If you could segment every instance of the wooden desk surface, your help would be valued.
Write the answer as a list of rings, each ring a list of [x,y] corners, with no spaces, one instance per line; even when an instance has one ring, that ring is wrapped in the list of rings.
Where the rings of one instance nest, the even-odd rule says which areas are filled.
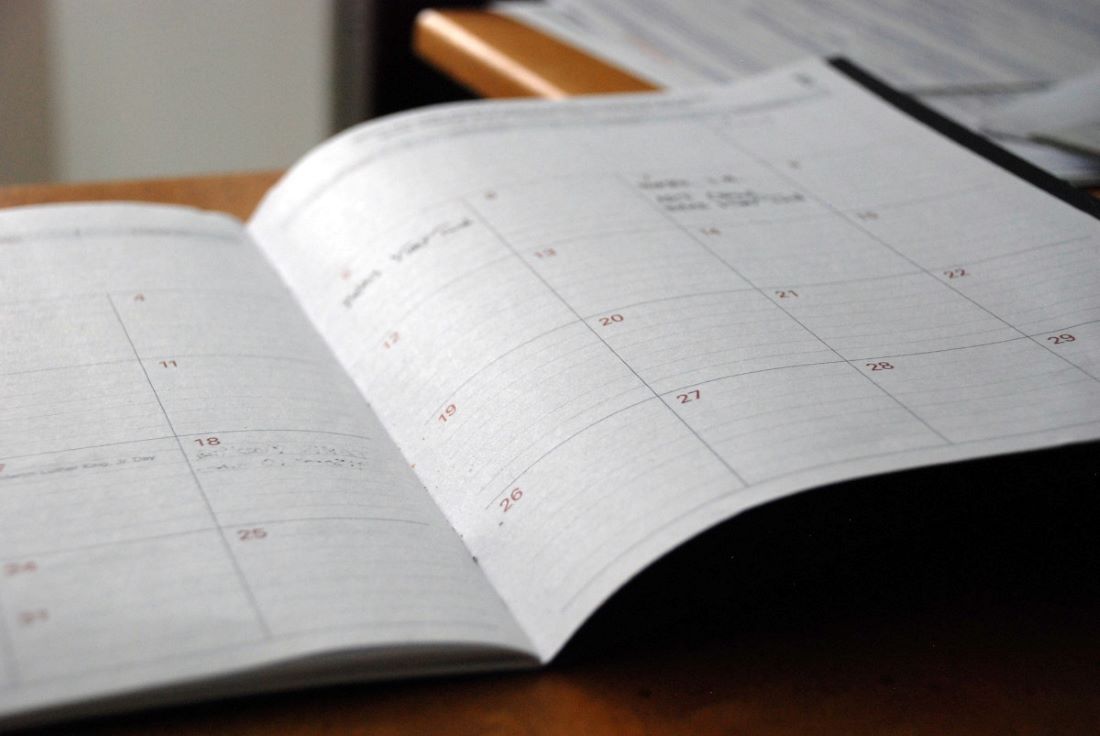
[[[438,733],[459,734],[799,734],[969,734],[1100,734],[1100,596],[1074,599],[1077,580],[1096,580],[1077,571],[1051,595],[1036,585],[1049,575],[1041,569],[1017,591],[1015,579],[992,587],[968,583],[986,568],[954,568],[951,555],[903,585],[880,584],[895,578],[890,568],[867,584],[845,565],[825,572],[822,588],[806,593],[821,576],[816,574],[797,585],[764,586],[759,590],[791,589],[779,598],[726,588],[737,584],[719,575],[709,583],[739,604],[731,608],[705,602],[661,601],[682,608],[680,617],[625,636],[620,642],[584,647],[541,671],[342,686],[190,705],[57,726],[48,733],[127,734],[384,735]],[[199,178],[0,189],[0,206],[76,200],[133,199],[208,207],[245,217],[276,177],[274,173]],[[634,618],[646,619],[663,589],[629,600]],[[1069,553],[1050,562],[1052,576],[1079,558]],[[946,587],[936,585],[944,574],[962,577]],[[1017,553],[1028,560],[1037,547]]]
[[[0,187],[0,207],[66,202],[128,200],[184,205],[226,212],[244,220],[252,213],[262,196],[277,180],[281,173],[272,171],[182,178],[48,185],[35,185]]]

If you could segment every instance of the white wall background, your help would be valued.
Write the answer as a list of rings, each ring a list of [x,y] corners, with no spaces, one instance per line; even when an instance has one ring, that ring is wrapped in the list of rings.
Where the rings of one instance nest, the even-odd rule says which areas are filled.
[[[284,167],[331,133],[333,0],[0,0],[0,183],[149,177]]]

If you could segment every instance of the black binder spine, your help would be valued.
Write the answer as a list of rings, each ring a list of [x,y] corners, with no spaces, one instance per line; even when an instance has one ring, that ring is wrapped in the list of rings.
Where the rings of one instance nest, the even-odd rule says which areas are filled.
[[[833,57],[827,61],[835,69],[903,112],[957,143],[1077,209],[1100,219],[1100,201],[1083,191],[1075,189],[1059,179],[1002,148],[987,138],[947,118],[923,104],[913,97],[899,91],[844,57]]]

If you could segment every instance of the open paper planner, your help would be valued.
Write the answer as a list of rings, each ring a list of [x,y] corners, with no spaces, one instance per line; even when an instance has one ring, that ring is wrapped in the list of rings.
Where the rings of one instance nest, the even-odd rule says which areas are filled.
[[[42,206],[0,212],[0,714],[9,724],[152,703],[343,680],[535,665],[549,661],[600,603],[655,559],[702,531],[750,507],[823,484],[913,467],[1100,438],[1100,226],[1091,202],[881,86],[844,62],[806,61],[727,87],[565,102],[467,103],[407,113],[351,129],[309,153],[270,191],[247,227],[224,215],[138,204]]]

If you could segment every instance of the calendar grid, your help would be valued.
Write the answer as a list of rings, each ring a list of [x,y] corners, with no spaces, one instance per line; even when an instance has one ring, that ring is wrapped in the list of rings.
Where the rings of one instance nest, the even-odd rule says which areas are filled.
[[[849,359],[838,356],[837,360],[800,363],[727,374],[704,380],[683,384],[671,389],[661,391],[661,396],[675,393],[692,387],[766,371],[783,370],[790,367],[819,366],[845,363],[852,364],[876,358],[890,358],[924,356],[964,350],[1038,338],[1048,334],[1100,323],[1098,319],[1084,321],[1004,339],[938,349],[897,353],[891,352],[860,355]],[[458,393],[486,370],[523,348],[535,343],[561,330],[578,324],[578,320],[570,320],[529,338],[501,353],[467,376],[446,393],[450,396]],[[579,321],[589,321],[608,311],[616,311],[668,301],[695,298],[701,296],[749,291],[761,293],[775,284],[743,289],[736,289],[660,298],[613,306],[600,311],[581,316]],[[813,283],[814,286],[845,284],[894,278],[925,273],[923,270],[898,274]],[[443,399],[424,422],[431,423],[445,407],[450,399]],[[707,245],[696,238],[697,242],[709,251]],[[723,261],[724,265],[736,274],[738,272]],[[1076,241],[1083,238],[1077,238],[1052,245]],[[403,323],[397,320],[394,325],[400,328]],[[803,284],[793,284],[800,289]]]
[[[727,460],[699,435],[698,431],[674,410],[655,389],[638,374],[634,367],[607,343],[576,310],[556,289],[523,258],[512,244],[500,234],[498,230],[467,200],[463,200],[465,205],[494,237],[530,270],[533,275],[570,311],[575,315],[577,320],[586,326],[593,336],[599,340],[616,359],[621,362],[650,393],[665,406],[672,415],[717,459],[742,486],[747,485],[742,477]],[[489,502],[485,508],[491,507],[507,492],[507,488],[502,488]]]
[[[477,382],[482,375],[524,348],[541,341],[580,321],[654,397],[612,408],[561,438],[507,476],[512,479],[502,485],[492,480],[473,495],[483,496],[494,486],[498,491],[484,508],[488,510],[526,474],[580,436],[609,420],[656,398],[662,402],[706,449],[713,455],[735,476],[742,487],[752,487],[765,480],[770,482],[807,471],[826,468],[835,463],[815,463],[794,471],[775,474],[748,483],[723,454],[705,440],[696,427],[668,404],[668,400],[680,392],[729,379],[797,368],[845,364],[937,439],[940,446],[967,446],[978,440],[952,438],[936,427],[915,408],[863,371],[858,364],[864,361],[888,358],[930,356],[1005,344],[1026,340],[1037,343],[1036,337],[1049,333],[1050,329],[1030,334],[1015,327],[972,299],[966,299],[1016,332],[1016,336],[924,350],[867,352],[846,357],[829,341],[777,301],[770,298],[762,286],[727,260],[689,227],[648,199],[620,173],[614,179],[635,197],[661,216],[671,229],[688,237],[704,251],[748,286],[744,288],[723,289],[611,304],[585,314],[556,289],[521,252],[521,245],[511,241],[491,220],[490,216],[472,203],[470,197],[464,196],[437,203],[441,206],[458,203],[466,207],[491,236],[507,248],[554,298],[568,309],[575,319],[557,324],[518,342],[467,374],[451,388],[441,393],[444,397],[424,422],[425,427],[430,425],[455,396]],[[679,384],[675,388],[657,389],[641,376],[638,370],[590,325],[588,321],[611,312],[625,311],[631,308],[710,296],[732,295],[743,292],[755,293],[828,350],[836,359],[793,363],[735,372]],[[938,285],[944,285],[932,272],[875,237],[874,241],[893,255],[903,257],[909,268],[887,274],[812,282],[812,286],[854,285],[869,282],[920,276],[931,278]],[[850,223],[854,220],[835,206],[808,192],[803,185],[769,162],[750,156],[789,183],[808,198],[821,204],[833,218]],[[421,309],[446,289],[460,282],[471,274],[501,265],[502,258],[491,258],[418,298],[415,309]],[[1083,241],[1087,237],[1072,237],[1035,245],[1028,248],[986,258],[983,262],[1016,256],[1030,251]],[[864,452],[855,457],[871,459],[899,454],[900,449],[883,452]],[[389,324],[394,329],[405,329],[405,320],[412,310],[407,310]],[[1041,430],[1019,433],[998,433],[998,437],[1030,436]],[[1087,320],[1060,328],[1064,330],[1095,323],[1099,320]],[[558,247],[567,240],[548,238],[543,243]],[[652,234],[656,229],[638,226],[631,232]],[[928,449],[938,444],[934,442],[917,445],[912,449]],[[982,335],[989,331],[980,329],[969,334]],[[956,333],[955,338],[967,338],[968,333]],[[904,206],[907,202],[894,200],[891,204]],[[961,291],[952,288],[950,292],[965,296]],[[950,194],[940,194],[936,199],[943,199]],[[583,236],[576,236],[571,240],[583,240]],[[500,470],[510,467],[506,462]],[[508,193],[506,188],[497,191]]]
[[[135,688],[168,682],[175,663],[220,652],[251,651],[272,662],[275,642],[302,642],[308,655],[313,632],[364,645],[468,640],[521,649],[524,637],[360,395],[249,236],[232,222],[215,238],[189,227],[149,228],[143,223],[203,221],[207,214],[157,206],[98,205],[0,214],[4,233],[3,254],[10,259],[0,323],[6,346],[0,361],[0,470],[4,512],[0,519],[0,684],[5,708],[44,689],[98,689],[109,679]],[[52,222],[116,221],[134,226],[35,228],[48,215]],[[128,681],[139,668],[159,663],[165,672]]]
[[[862,222],[839,208],[819,193],[812,192],[794,177],[767,159],[759,156],[739,144],[723,130],[715,129],[716,134],[738,152],[765,166],[779,177],[785,180],[798,189],[805,195],[812,198],[831,212],[857,228],[895,255],[903,259],[935,281],[1018,333],[1021,338],[1026,338],[1057,358],[1078,370],[1096,382],[1100,382],[1100,378],[1053,350],[1045,342],[1037,340],[1014,324],[948,282],[938,279],[932,272],[892,245]],[[1082,237],[1061,240],[1054,244],[1066,244],[1086,239]]]
[[[138,350],[112,297],[109,293],[105,295],[129,345],[154,396],[167,425],[193,480],[195,488],[200,496],[214,528],[217,529],[222,548],[234,569],[238,583],[246,596],[254,612],[259,629],[265,637],[270,637],[272,632],[257,600],[255,593],[246,578],[238,558],[229,545],[221,528],[215,511],[208,494],[196,472],[191,458],[184,448],[181,437],[176,431],[174,425]]]
[[[780,304],[768,297],[763,290],[738,269],[716,253],[703,239],[655,205],[645,200],[649,204],[663,216],[678,227],[680,231],[713,257],[717,261],[731,271],[739,278],[752,286],[761,297],[774,306],[834,354],[840,362],[846,363],[859,375],[874,386],[946,444],[952,444],[950,440],[932,426],[892,393],[869,377],[850,360],[845,358],[830,344]],[[637,193],[636,188],[620,178],[619,182],[632,192]]]

